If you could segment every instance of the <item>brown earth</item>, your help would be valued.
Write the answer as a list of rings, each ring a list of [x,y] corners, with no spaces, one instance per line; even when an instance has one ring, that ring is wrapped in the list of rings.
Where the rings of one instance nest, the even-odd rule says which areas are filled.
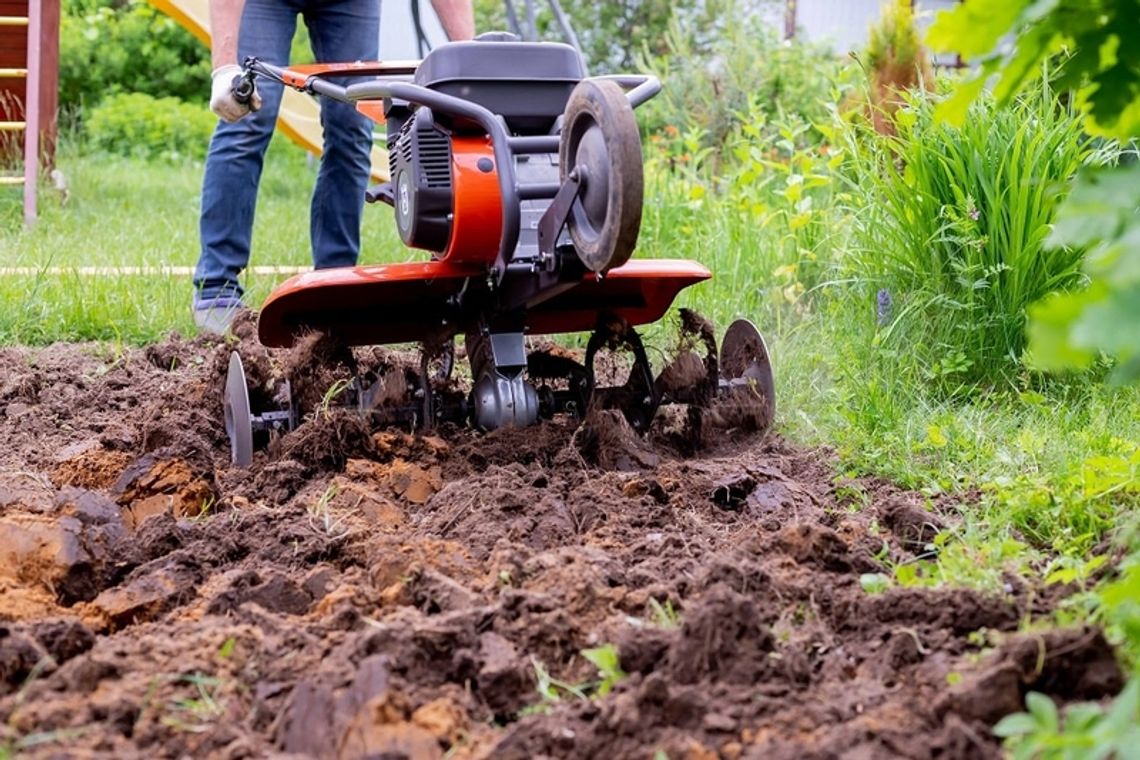
[[[566,420],[485,435],[452,428],[418,436],[366,429],[351,413],[327,409],[258,453],[248,472],[231,467],[220,412],[220,389],[230,348],[219,341],[175,339],[119,355],[89,344],[0,350],[0,678],[0,743],[34,756],[416,758],[658,757],[681,758],[986,758],[1000,754],[989,728],[1034,689],[1062,701],[1103,698],[1121,688],[1121,672],[1098,630],[1017,633],[1036,596],[1019,581],[998,597],[963,589],[865,591],[859,578],[928,551],[934,533],[956,519],[956,503],[930,501],[879,482],[840,481],[826,453],[722,429],[699,453],[683,457],[662,431],[639,440],[616,414],[599,414],[580,427]],[[293,373],[320,360],[389,367],[395,356],[377,351],[346,358],[315,342],[284,359],[255,348],[246,329],[241,341],[256,399],[282,366]],[[624,675],[605,696],[594,693],[600,677],[583,650],[613,651]],[[300,390],[318,400],[327,389],[311,383]],[[853,486],[867,498],[850,502]]]

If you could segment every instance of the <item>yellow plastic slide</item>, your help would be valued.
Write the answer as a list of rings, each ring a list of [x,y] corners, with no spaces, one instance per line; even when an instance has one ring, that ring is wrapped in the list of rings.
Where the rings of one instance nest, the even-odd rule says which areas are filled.
[[[291,139],[306,150],[319,155],[321,151],[323,131],[319,119],[319,105],[313,97],[289,88],[285,88],[278,119],[278,128]],[[148,0],[151,4],[174,19],[206,45],[210,46],[208,0]],[[378,181],[387,181],[389,174],[388,153],[377,145],[372,147],[372,177]]]

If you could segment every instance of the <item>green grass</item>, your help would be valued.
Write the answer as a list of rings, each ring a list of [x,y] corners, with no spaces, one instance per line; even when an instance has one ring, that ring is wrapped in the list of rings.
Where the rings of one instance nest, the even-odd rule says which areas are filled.
[[[777,367],[781,427],[791,440],[833,448],[843,476],[875,475],[929,495],[966,494],[959,516],[928,557],[899,573],[898,583],[965,584],[1002,592],[1008,572],[1038,582],[1063,566],[1077,568],[1095,556],[1116,557],[1118,549],[1140,551],[1136,535],[1140,521],[1140,388],[1103,385],[1085,377],[1053,382],[1034,389],[977,395],[971,399],[949,398],[914,384],[912,376],[879,341],[873,300],[838,297],[802,318],[791,331],[777,331],[772,342]]]
[[[66,148],[58,162],[70,188],[66,203],[49,187],[41,191],[41,217],[31,229],[23,228],[20,190],[0,187],[0,267],[30,267],[39,271],[51,267],[194,266],[198,255],[198,218],[203,165],[193,162],[178,164],[123,159],[83,157]],[[192,288],[189,277],[87,276],[72,273],[59,276],[0,276],[0,343],[40,344],[60,340],[114,340],[130,343],[152,342],[173,329],[188,334],[193,328],[189,310]],[[270,147],[258,202],[251,265],[311,265],[308,231],[309,205],[316,169],[300,150],[278,137]],[[361,262],[402,261],[410,256],[396,234],[388,207],[366,208]],[[250,304],[259,304],[285,276],[260,277],[250,274],[244,280]]]
[[[897,117],[897,136],[880,137],[870,127],[845,130],[844,137],[851,159],[845,168],[852,190],[877,199],[855,216],[851,269],[875,289],[885,289],[895,300],[894,323],[884,334],[885,342],[906,347],[910,360],[928,381],[951,391],[971,390],[978,384],[1007,385],[1018,372],[1025,343],[1026,307],[1052,292],[1081,284],[1082,250],[1069,248],[1049,249],[1044,243],[1069,181],[1094,152],[1090,142],[1081,135],[1079,120],[1055,104],[1053,94],[1040,90],[1017,99],[1009,108],[999,109],[989,97],[978,100],[962,127],[936,122],[931,98],[915,94]]]

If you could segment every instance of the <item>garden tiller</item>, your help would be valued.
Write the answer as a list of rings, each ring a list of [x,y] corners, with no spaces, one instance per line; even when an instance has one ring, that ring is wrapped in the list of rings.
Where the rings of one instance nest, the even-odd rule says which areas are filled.
[[[399,234],[407,246],[431,252],[427,261],[312,271],[290,279],[273,292],[260,310],[258,339],[268,347],[289,347],[310,331],[320,331],[347,346],[418,343],[423,350],[419,372],[409,372],[404,400],[393,404],[387,379],[357,379],[337,400],[385,420],[423,427],[446,420],[485,429],[525,426],[560,413],[583,414],[590,405],[619,408],[634,429],[644,432],[661,404],[709,405],[726,393],[746,392],[761,400],[770,423],[774,401],[772,372],[764,341],[752,323],[742,319],[730,325],[719,352],[706,322],[690,312],[683,313],[683,329],[693,333],[690,370],[683,383],[676,367],[655,377],[635,326],[660,320],[681,290],[712,276],[697,262],[671,259],[631,259],[639,235],[643,198],[642,151],[634,109],[659,92],[661,83],[651,75],[586,77],[580,55],[569,44],[519,41],[506,33],[492,33],[471,41],[444,44],[419,61],[278,67],[250,58],[234,92],[246,91],[257,77],[268,77],[302,91],[354,104],[359,111],[386,125],[391,180],[368,190],[367,201],[392,205]],[[241,358],[233,354],[225,392],[225,415],[235,463],[250,463],[255,432],[292,429],[303,414],[286,395],[253,414]],[[560,352],[528,352],[526,336],[592,331],[582,361]],[[632,369],[623,386],[599,387],[594,373],[595,355],[604,348],[632,355]],[[469,394],[444,393],[458,335],[463,335],[473,381]]]

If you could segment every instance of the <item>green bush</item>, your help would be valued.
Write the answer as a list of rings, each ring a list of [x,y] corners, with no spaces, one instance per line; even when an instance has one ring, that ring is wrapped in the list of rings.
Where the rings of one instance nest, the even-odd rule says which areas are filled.
[[[714,39],[733,18],[734,0],[626,0],[622,2],[584,3],[563,1],[561,5],[578,39],[591,74],[625,73],[634,69],[639,54],[646,48],[656,55],[665,53],[664,40],[666,28],[674,19],[700,39]],[[510,29],[504,3],[500,0],[475,0],[474,7],[477,32]],[[540,39],[563,41],[561,30],[548,4],[537,1],[535,21]],[[525,27],[528,21],[522,3],[514,2],[519,23]]]
[[[919,369],[923,380],[949,392],[1010,381],[1019,373],[1026,342],[1026,309],[1048,293],[1080,286],[1083,250],[1045,248],[1044,243],[1069,183],[1093,151],[1073,113],[1056,105],[1048,93],[1040,91],[1020,98],[1008,109],[998,109],[991,97],[980,98],[961,128],[936,120],[934,99],[912,94],[895,117],[896,136],[881,136],[865,125],[853,125],[844,131],[849,158],[844,171],[856,201],[854,243],[846,263],[880,300],[881,346],[903,365]]]
[[[205,155],[216,120],[204,104],[192,105],[172,97],[157,98],[141,93],[125,93],[108,97],[91,111],[85,128],[89,147],[117,155],[144,158],[163,158],[171,160],[202,159]]]
[[[797,41],[785,44],[771,20],[784,4],[775,0],[632,0],[620,3],[561,3],[579,40],[591,75],[651,71],[663,79],[665,90],[643,108],[638,119],[651,133],[671,124],[686,133],[695,128],[704,131],[704,145],[718,148],[746,111],[759,104],[772,121],[782,112],[798,114],[809,122],[827,117],[827,104],[834,101],[832,81],[844,68],[828,47]],[[504,4],[496,0],[475,0],[477,31],[508,28]],[[537,5],[536,21],[541,39],[561,40],[560,30],[546,3]]]
[[[664,37],[665,54],[645,57],[641,66],[662,78],[663,92],[643,107],[638,119],[650,133],[671,126],[683,133],[700,132],[702,146],[720,152],[732,132],[748,119],[762,130],[755,136],[758,147],[766,149],[782,138],[778,126],[789,118],[805,122],[810,128],[797,134],[797,147],[821,144],[823,135],[813,125],[829,120],[829,106],[839,101],[844,84],[856,74],[853,67],[843,65],[827,48],[806,42],[781,40],[777,32],[755,14],[724,26],[723,33],[707,46],[675,18]]]
[[[209,50],[176,22],[141,0],[113,4],[107,0],[68,0],[61,20],[60,59],[60,108],[74,117],[81,109],[92,107],[105,97],[125,92],[139,92],[159,97],[173,97],[205,103],[209,95],[210,63]]]

